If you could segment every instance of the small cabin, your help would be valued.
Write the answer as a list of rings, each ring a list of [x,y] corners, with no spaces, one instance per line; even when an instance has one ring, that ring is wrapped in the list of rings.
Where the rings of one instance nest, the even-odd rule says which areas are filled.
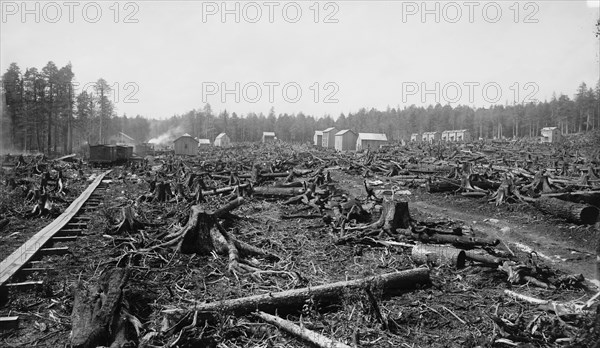
[[[198,147],[201,148],[205,148],[210,147],[211,143],[212,142],[208,139],[198,139]]]
[[[265,143],[270,142],[274,142],[276,139],[275,133],[273,132],[263,132],[262,138],[262,142]]]
[[[231,143],[229,136],[225,133],[221,133],[215,138],[214,145],[214,146],[219,147],[229,147]]]
[[[440,140],[441,139],[441,135],[440,132],[432,131],[434,132],[424,132],[422,136],[422,141],[432,143]]]
[[[387,143],[387,138],[386,134],[380,133],[358,133],[356,144],[356,150],[359,151],[363,149],[367,149],[369,148],[374,150],[379,148]]]
[[[338,131],[335,127],[331,127],[322,131],[322,147],[325,148],[335,148],[335,136]]]
[[[174,151],[175,155],[196,155],[198,146],[198,140],[187,133],[174,140]]]
[[[411,136],[410,141],[413,142],[420,142],[422,141],[422,137],[421,134],[417,133],[415,133],[411,134]]]
[[[456,138],[456,141],[459,141],[468,142],[472,140],[470,131],[466,129],[462,129],[464,130],[456,130],[455,134]]]
[[[339,151],[352,151],[356,150],[356,144],[358,136],[355,132],[349,129],[339,131],[335,135],[335,149]]]
[[[313,145],[321,147],[322,145],[323,131],[315,131],[315,133],[313,137]]]
[[[557,127],[545,127],[541,129],[541,136],[542,134],[541,142],[544,143],[550,143],[557,142],[561,140],[562,135],[560,131]]]

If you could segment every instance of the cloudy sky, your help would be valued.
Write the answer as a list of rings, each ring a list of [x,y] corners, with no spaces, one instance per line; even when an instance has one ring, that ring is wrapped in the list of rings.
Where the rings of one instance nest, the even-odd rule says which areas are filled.
[[[0,66],[3,72],[15,61],[23,71],[29,67],[43,68],[49,60],[61,67],[71,61],[80,89],[102,77],[114,87],[113,100],[119,113],[160,118],[183,113],[209,102],[215,111],[224,109],[242,114],[267,111],[273,106],[278,114],[303,112],[317,116],[354,112],[360,108],[454,103],[479,106],[549,99],[554,91],[572,96],[581,81],[595,87],[600,75],[599,40],[594,35],[594,25],[599,15],[598,1],[553,1],[450,2],[446,1],[298,1],[294,2],[262,1],[253,2],[165,1],[27,2],[25,9],[19,1],[1,1]]]

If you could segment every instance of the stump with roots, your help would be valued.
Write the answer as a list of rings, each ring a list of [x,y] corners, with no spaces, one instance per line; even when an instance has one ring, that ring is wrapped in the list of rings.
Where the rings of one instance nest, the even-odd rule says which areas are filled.
[[[148,224],[140,221],[136,218],[136,214],[133,209],[131,205],[122,208],[122,211],[121,211],[123,218],[121,222],[110,228],[110,231],[107,233],[113,235],[128,232],[134,233],[141,229],[145,228]]]
[[[201,205],[195,205],[191,207],[190,216],[186,225],[177,232],[166,237],[167,241],[147,250],[178,244],[178,248],[181,253],[186,254],[210,255],[213,251],[220,254],[227,254],[229,259],[228,271],[235,276],[239,274],[247,274],[261,271],[257,268],[245,257],[254,256],[258,256],[277,261],[279,258],[275,255],[267,252],[259,248],[238,240],[235,236],[224,228],[217,219],[227,216],[234,209],[244,203],[244,198],[240,197],[233,200],[223,207],[213,212],[205,211]]]

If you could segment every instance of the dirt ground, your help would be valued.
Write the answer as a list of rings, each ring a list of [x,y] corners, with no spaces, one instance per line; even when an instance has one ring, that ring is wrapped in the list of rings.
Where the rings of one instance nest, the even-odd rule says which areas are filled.
[[[233,212],[238,218],[228,224],[226,228],[237,228],[237,238],[278,255],[281,259],[276,262],[258,258],[252,261],[262,271],[257,279],[244,276],[237,277],[227,274],[227,256],[213,254],[208,256],[184,255],[172,247],[145,253],[137,252],[149,245],[152,236],[178,229],[187,219],[190,205],[186,202],[156,203],[138,202],[134,206],[140,220],[163,225],[146,228],[143,234],[108,235],[110,221],[118,220],[121,208],[130,204],[149,189],[147,177],[133,176],[117,169],[111,174],[104,199],[99,209],[91,214],[90,228],[75,242],[66,242],[71,251],[68,255],[45,258],[44,263],[56,269],[44,275],[34,274],[26,279],[45,279],[44,287],[34,292],[19,295],[0,311],[0,315],[19,315],[22,319],[19,329],[0,332],[0,347],[68,347],[74,286],[77,281],[92,282],[107,268],[128,266],[132,273],[124,295],[130,313],[140,320],[141,347],[305,347],[305,343],[249,315],[237,317],[224,313],[220,314],[217,322],[183,329],[176,333],[166,330],[179,322],[190,323],[192,318],[169,309],[186,309],[193,314],[194,301],[209,302],[335,282],[419,267],[410,257],[410,249],[402,246],[373,246],[355,243],[336,245],[339,235],[320,219],[281,219],[281,214],[293,213],[299,207],[282,205],[280,200],[253,198]],[[507,289],[542,299],[566,302],[587,300],[595,290],[592,284],[545,289],[526,284],[511,285],[503,271],[469,262],[461,269],[445,266],[431,268],[432,284],[397,296],[386,296],[374,289],[374,294],[385,322],[381,322],[365,291],[349,291],[338,305],[330,307],[308,300],[301,312],[284,315],[287,319],[347,344],[365,347],[534,347],[589,346],[589,342],[579,341],[586,335],[581,329],[589,325],[590,316],[574,315],[561,318],[552,312],[508,297],[503,292]],[[470,226],[477,237],[499,238],[504,246],[522,258],[532,261],[551,278],[582,273],[587,280],[593,280],[595,263],[594,243],[597,233],[592,226],[576,226],[540,213],[525,204],[514,204],[497,207],[483,199],[468,198],[449,194],[429,194],[422,188],[401,187],[411,192],[400,196],[408,203],[413,220],[450,220]],[[333,183],[340,192],[366,199],[361,176],[353,175],[339,167],[331,171]],[[37,229],[39,225],[14,224],[1,233],[3,239],[18,231]],[[204,205],[206,209],[215,209],[226,203],[225,198],[211,197]],[[368,178],[367,180],[381,179],[385,184],[376,188],[390,188],[394,183],[384,178]]]

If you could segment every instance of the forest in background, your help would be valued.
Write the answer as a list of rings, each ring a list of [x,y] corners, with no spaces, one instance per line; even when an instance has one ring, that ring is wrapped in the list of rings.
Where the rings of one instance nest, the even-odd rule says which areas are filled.
[[[78,93],[71,64],[59,68],[52,61],[41,69],[29,68],[22,72],[17,63],[12,63],[2,77],[0,134],[1,138],[0,152],[41,152],[49,154],[62,154],[85,151],[88,144],[108,143],[109,138],[123,132],[139,142],[156,141],[168,141],[184,133],[213,141],[219,133],[226,132],[234,142],[259,141],[263,131],[274,131],[281,140],[291,142],[312,142],[314,131],[334,126],[339,129],[352,129],[358,132],[384,133],[393,141],[408,140],[411,133],[457,129],[469,129],[474,138],[533,137],[540,135],[540,129],[547,126],[558,126],[564,134],[587,131],[600,128],[600,80],[593,89],[582,82],[574,91],[573,97],[563,94],[553,96],[551,100],[512,105],[496,105],[486,108],[475,108],[463,105],[399,106],[382,110],[363,108],[353,113],[341,114],[335,118],[329,115],[279,114],[272,108],[268,114],[250,112],[245,114],[224,110],[216,112],[208,104],[180,115],[168,116],[162,119],[148,119],[141,115],[133,117],[118,114],[112,99],[110,83],[100,78],[90,87]]]

